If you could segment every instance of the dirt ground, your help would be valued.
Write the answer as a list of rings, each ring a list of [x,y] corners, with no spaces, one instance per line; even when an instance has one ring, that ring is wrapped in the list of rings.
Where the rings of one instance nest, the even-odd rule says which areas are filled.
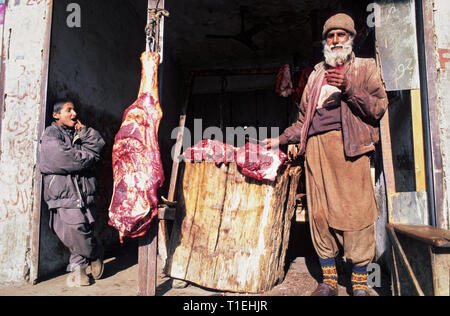
[[[307,235],[308,232],[300,230],[291,234],[291,241],[286,258],[286,271],[285,278],[271,290],[256,294],[222,292],[204,288],[191,284],[186,287],[181,287],[185,282],[174,280],[164,274],[162,261],[158,256],[157,269],[157,283],[156,296],[237,296],[241,295],[264,296],[309,296],[316,287],[321,278],[321,270]],[[69,287],[66,280],[68,274],[63,272],[41,281],[35,285],[28,284],[6,285],[0,285],[0,296],[136,296],[138,291],[138,274],[137,249],[122,249],[117,251],[112,255],[106,256],[105,263],[105,271],[102,279],[96,281],[91,286],[83,287]],[[351,296],[350,276],[351,272],[344,266],[338,266],[339,282],[339,296]],[[389,285],[385,275],[382,281],[382,287],[370,290],[372,296],[382,296],[389,295]]]

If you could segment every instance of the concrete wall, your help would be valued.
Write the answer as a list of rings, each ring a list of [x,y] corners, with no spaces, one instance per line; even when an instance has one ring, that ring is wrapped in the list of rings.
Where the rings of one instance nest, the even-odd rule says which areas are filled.
[[[443,165],[444,183],[444,207],[442,228],[450,229],[449,217],[450,179],[450,122],[449,118],[450,104],[450,88],[449,90],[450,77],[450,1],[446,0],[434,0],[434,8],[435,38],[437,59],[437,63],[436,67],[438,71],[437,90],[437,99],[438,117]]]
[[[4,60],[5,102],[1,112],[0,209],[0,283],[11,283],[29,280],[30,270],[34,280],[37,275],[41,278],[65,268],[68,260],[68,251],[48,229],[49,212],[35,187],[38,142],[42,126],[51,124],[51,106],[56,99],[67,98],[72,99],[76,105],[82,122],[99,130],[107,142],[103,157],[96,170],[99,186],[97,201],[97,213],[96,232],[108,252],[118,245],[117,231],[107,225],[108,218],[107,213],[112,191],[111,153],[114,137],[120,126],[124,110],[136,100],[141,72],[140,54],[145,50],[145,36],[144,32],[147,0],[76,1],[80,6],[81,27],[68,27],[67,20],[72,11],[67,11],[67,5],[73,1],[14,0],[9,2],[5,17],[3,49]],[[171,167],[170,151],[174,141],[170,137],[172,129],[178,125],[178,114],[184,99],[184,85],[183,76],[168,53],[160,69],[161,103],[164,113],[161,123],[159,137],[166,181],[159,194],[167,196]],[[42,202],[40,223],[39,272],[33,271],[38,266],[37,255],[31,255],[33,232],[39,231],[32,223],[34,212]],[[43,83],[42,73],[45,63],[44,44],[47,21],[52,17],[48,81]],[[40,101],[41,90],[45,92],[48,83],[47,105]],[[125,246],[135,247],[136,243],[125,242]],[[47,13],[53,10],[53,16]]]
[[[40,110],[43,105],[41,98],[42,72],[44,64],[44,42],[46,32],[48,5],[51,1],[35,0],[8,1],[5,14],[3,48],[4,94],[5,98],[2,113],[1,136],[0,182],[0,283],[18,282],[27,279],[32,268],[31,255],[32,216],[34,211],[34,179],[37,156],[37,149],[39,134],[39,124]]]

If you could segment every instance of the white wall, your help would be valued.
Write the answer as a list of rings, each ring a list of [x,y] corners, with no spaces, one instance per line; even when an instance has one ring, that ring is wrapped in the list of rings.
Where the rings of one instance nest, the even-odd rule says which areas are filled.
[[[30,261],[31,241],[31,222],[33,211],[33,201],[34,197],[33,186],[34,173],[36,165],[40,109],[43,105],[41,98],[41,78],[44,61],[43,52],[49,0],[43,1],[23,1],[9,1],[5,14],[3,46],[5,84],[4,91],[5,97],[1,129],[0,186],[0,283],[16,282],[25,280],[29,274],[31,265]]]
[[[438,77],[437,86],[437,99],[438,117],[441,141],[441,147],[443,163],[444,185],[444,219],[443,228],[450,229],[449,218],[450,177],[450,91],[450,23],[450,1],[446,0],[435,0],[434,16],[436,40]]]

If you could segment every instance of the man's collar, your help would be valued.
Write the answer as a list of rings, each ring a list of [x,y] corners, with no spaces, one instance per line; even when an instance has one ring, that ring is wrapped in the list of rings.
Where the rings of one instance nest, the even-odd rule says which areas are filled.
[[[68,128],[63,125],[60,126],[60,125],[55,122],[52,122],[53,127],[54,126],[64,133],[65,133],[70,136],[73,137],[73,136],[75,132],[75,130],[73,129]]]

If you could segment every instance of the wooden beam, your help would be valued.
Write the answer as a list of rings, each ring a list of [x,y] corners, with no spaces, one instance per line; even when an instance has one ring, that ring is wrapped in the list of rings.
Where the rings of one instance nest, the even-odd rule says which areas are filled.
[[[138,296],[154,296],[156,293],[156,278],[157,262],[158,228],[159,222],[158,218],[155,218],[152,223],[148,232],[147,232],[145,236],[139,238],[138,259]],[[158,2],[160,8],[164,8],[164,0],[148,0],[148,8],[154,8]],[[162,58],[162,41],[161,44],[161,49],[160,53]],[[146,48],[149,49],[148,38]],[[163,28],[158,28],[161,33]],[[163,19],[162,17],[161,23],[163,23]],[[160,62],[163,61],[161,57]],[[148,16],[147,20],[149,20]]]
[[[174,220],[175,218],[175,213],[176,209],[174,208],[166,207],[162,207],[158,209],[158,219],[163,220]]]
[[[393,197],[396,192],[395,178],[393,161],[392,152],[392,148],[390,131],[389,120],[389,110],[387,110],[384,115],[380,122],[381,145],[382,149],[383,164],[383,168],[385,181],[387,202],[388,208],[388,222],[391,223],[393,222],[393,218],[392,214],[393,210],[392,201]]]
[[[421,95],[420,90],[411,90],[411,103],[412,123],[414,155],[415,172],[416,186],[416,191],[422,192],[426,190],[425,159],[424,154],[424,144],[422,119],[421,100]]]
[[[156,258],[157,250],[158,218],[155,218],[150,227],[149,231],[144,236],[139,238],[138,259],[138,296],[155,296],[156,292],[157,272],[157,262]]]
[[[186,119],[187,108],[189,104],[192,93],[193,77],[194,79],[193,73],[189,73],[186,83],[186,94],[183,106],[181,110],[181,114],[179,120],[179,127],[175,147],[173,154],[173,160],[170,181],[168,195],[168,201],[174,202],[176,191],[176,187],[178,175],[179,165],[178,156],[180,155],[182,147],[184,131]],[[160,221],[159,234],[159,242],[158,246],[159,254],[162,260],[165,261],[168,257],[170,241],[170,237],[168,231],[168,224],[164,220]],[[175,214],[173,214],[173,219],[175,218]]]

